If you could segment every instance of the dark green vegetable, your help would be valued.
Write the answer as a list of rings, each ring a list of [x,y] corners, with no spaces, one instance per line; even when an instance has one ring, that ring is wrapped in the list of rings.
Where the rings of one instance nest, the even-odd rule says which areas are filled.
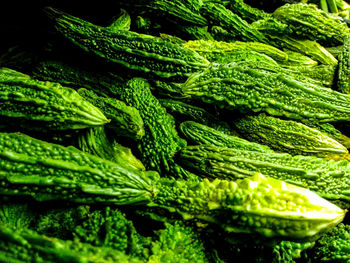
[[[339,54],[338,61],[339,59],[338,68],[338,74],[337,87],[339,91],[343,93],[348,94],[350,93],[350,33],[349,35],[345,37],[344,44],[341,53]]]
[[[94,209],[87,206],[80,206],[71,208],[57,208],[51,209],[44,213],[39,219],[36,227],[36,231],[42,234],[52,237],[66,239],[70,239],[100,247],[109,247],[129,255],[141,257],[144,246],[149,245],[150,241],[145,237],[141,236],[136,230],[132,222],[128,219],[124,213],[117,209],[108,207]]]
[[[0,261],[10,263],[26,263],[30,262],[65,263],[79,262],[94,263],[139,263],[143,261],[130,257],[120,252],[110,248],[98,247],[74,241],[65,241],[40,235],[33,231],[27,230],[15,231],[4,226],[0,226]]]
[[[238,40],[242,40],[247,41],[268,43],[267,38],[261,33],[240,17],[222,5],[217,3],[212,3],[208,2],[203,4],[201,8],[201,11],[208,20],[211,25],[220,25],[223,29],[227,30],[230,35]]]
[[[350,226],[348,225],[340,224],[331,230],[327,233],[321,236],[321,239],[317,240],[316,244],[314,248],[310,253],[317,262],[342,263],[346,263],[350,262],[350,249],[349,245],[350,239]]]
[[[109,97],[103,97],[99,96],[92,91],[83,88],[78,90],[79,95],[101,110],[102,112],[110,121],[107,126],[115,131],[117,135],[127,136],[133,139],[141,139],[145,133],[143,121],[137,109],[133,107],[128,106],[122,101]]]
[[[341,158],[341,156],[347,156],[348,152],[346,148],[338,142],[326,134],[295,121],[276,118],[263,113],[255,116],[246,116],[233,123],[243,137],[251,141],[257,142],[266,145],[277,151],[292,153],[290,154],[312,155],[329,158]]]
[[[330,89],[298,81],[284,74],[268,72],[260,69],[252,69],[241,64],[231,63],[230,64],[213,66],[202,72],[192,75],[183,86],[183,93],[189,97],[195,99],[199,99],[207,103],[215,104],[230,110],[238,110],[243,113],[265,111],[271,115],[278,116],[284,116],[288,118],[304,121],[329,122],[350,120],[350,96],[339,93]]]
[[[253,7],[247,4],[242,0],[230,0],[227,8],[249,22],[253,22],[258,20],[267,18],[271,16],[272,15],[261,10]]]
[[[348,186],[350,182],[350,163],[344,160],[342,161],[326,160],[322,158],[301,155],[293,156],[286,153],[277,153],[252,151],[208,145],[199,145],[197,146],[189,146],[180,151],[178,155],[178,160],[183,166],[202,174],[213,178],[230,179],[244,178],[253,175],[258,172],[277,179],[303,187],[307,188],[315,192],[324,198],[332,200],[343,200],[347,202],[347,207],[350,200],[350,194]]]
[[[195,40],[193,41],[189,41],[184,44],[184,46],[195,51],[200,53],[205,57],[211,57],[220,56],[225,57],[228,53],[236,51],[253,51],[267,56],[278,62],[288,61],[288,54],[285,52],[267,44],[256,42],[244,42],[238,41],[230,42],[207,40]]]
[[[209,263],[205,252],[203,243],[199,238],[199,234],[190,227],[186,226],[183,222],[177,221],[173,224],[165,223],[165,229],[158,230],[159,239],[153,242],[151,250],[152,254],[149,259],[149,262],[156,263],[161,263],[165,262],[174,263],[179,262],[188,263],[192,262],[203,263]]]
[[[199,70],[208,66],[209,62],[195,52],[180,46],[149,35],[145,35],[123,30],[113,32],[105,28],[100,27],[52,8],[45,8],[46,12],[53,22],[56,29],[62,36],[68,39],[73,43],[87,52],[94,54],[106,60],[123,66],[129,69],[135,70],[163,78],[177,77],[182,78],[186,77],[191,73]]]
[[[308,38],[304,39],[295,38],[290,36],[293,31],[285,24],[280,22],[273,18],[267,18],[269,19],[258,20],[251,25],[270,39],[270,44],[279,48],[282,49],[286,48],[290,50],[298,52],[305,55],[309,56],[313,59],[318,61],[324,64],[336,66],[337,60],[322,46],[317,42]]]
[[[8,227],[12,229],[20,230],[25,228],[29,228],[37,220],[37,216],[28,202],[23,202],[23,200],[19,201],[18,200],[14,201],[6,201],[2,200],[0,206],[0,226],[4,226]]]
[[[280,7],[274,11],[273,16],[280,21],[288,25],[293,35],[297,37],[307,39],[319,41],[330,46],[342,44],[345,36],[349,31],[349,29],[345,23],[318,8],[316,5],[299,3],[300,4],[287,4]]]
[[[141,160],[147,169],[153,169],[157,171],[163,176],[186,179],[190,174],[175,163],[172,156],[183,147],[187,144],[185,141],[179,137],[175,128],[175,122],[172,116],[167,113],[166,110],[152,94],[150,90],[151,86],[145,79],[135,78],[128,82],[123,93],[121,95],[122,100],[124,100],[126,104],[135,108],[138,110],[144,122],[145,134],[138,145],[138,148],[141,154]]]
[[[209,144],[218,146],[229,147],[239,149],[252,151],[273,152],[268,146],[263,145],[245,140],[236,136],[229,135],[223,132],[214,129],[204,125],[192,121],[188,121],[181,123],[180,127],[179,127],[182,133],[188,140],[196,144]]]
[[[123,205],[128,204],[146,203],[151,200],[153,193],[153,187],[154,183],[151,178],[158,175],[153,171],[145,172],[135,168],[131,164],[114,163],[78,150],[72,147],[64,147],[59,145],[47,143],[22,134],[14,133],[0,133],[0,143],[1,147],[0,156],[1,185],[0,190],[1,194],[6,195],[15,195],[30,196],[39,201],[52,200],[67,200],[80,203],[110,203]]]
[[[34,129],[38,130],[49,129],[57,130],[76,129],[103,125],[109,122],[102,112],[82,97],[73,89],[62,86],[57,83],[40,81],[32,79],[28,76],[6,68],[0,68],[0,113],[3,123],[13,124],[17,127],[19,126],[25,129]]]
[[[65,147],[40,141],[24,135],[16,134],[0,133],[0,144],[2,148],[0,155],[0,169],[1,173],[0,191],[1,195],[24,196],[30,196],[39,201],[52,200],[64,200],[81,203],[108,203],[118,205],[147,204],[153,207],[161,207],[180,214],[186,219],[195,218],[216,224],[226,231],[233,232],[258,234],[268,238],[303,239],[313,238],[317,234],[331,228],[343,220],[345,211],[307,190],[284,182],[257,174],[249,178],[237,181],[217,180],[211,182],[206,179],[200,182],[161,179],[152,171],[144,172],[107,161],[69,147]]]
[[[126,82],[123,78],[118,75],[113,74],[109,73],[104,74],[100,72],[84,69],[75,65],[69,63],[58,61],[49,60],[45,61],[42,61],[35,66],[32,73],[36,79],[42,80],[46,80],[56,82],[73,87],[77,89],[81,88],[85,88],[93,91],[102,96],[109,96],[118,98],[118,97]]]

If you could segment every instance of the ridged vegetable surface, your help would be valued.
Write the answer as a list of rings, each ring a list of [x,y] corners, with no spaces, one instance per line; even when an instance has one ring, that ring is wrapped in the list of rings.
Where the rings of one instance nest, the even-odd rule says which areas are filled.
[[[217,179],[211,182],[206,179],[201,182],[192,184],[177,182],[162,183],[154,201],[159,206],[175,210],[183,215],[185,219],[196,218],[216,224],[228,232],[251,234],[255,233],[268,238],[303,239],[312,238],[316,234],[332,227],[343,219],[344,211],[310,191],[272,178],[268,178],[260,174],[256,174],[250,178],[234,181],[221,180]],[[174,200],[170,207],[168,200]]]
[[[82,97],[74,90],[53,82],[47,82],[35,80],[28,77],[24,77],[22,73],[18,73],[12,70],[1,68],[0,71],[0,115],[4,123],[9,123],[9,125],[15,125],[27,129],[34,129],[38,130],[47,129],[59,130],[72,129],[79,129],[94,126],[103,125],[109,122],[100,110]]]
[[[230,35],[238,40],[250,41],[267,43],[268,41],[266,37],[260,32],[253,27],[246,21],[239,16],[223,6],[223,5],[216,3],[211,3],[209,2],[202,5],[201,10],[204,16],[208,18],[209,23],[213,25],[220,25],[223,29],[227,30]]]
[[[97,26],[80,19],[51,8],[45,8],[46,12],[53,22],[56,30],[73,43],[87,52],[94,54],[106,60],[123,66],[129,69],[135,70],[150,74],[164,78],[176,77],[183,78],[192,73],[208,66],[209,62],[194,51],[185,48],[180,45],[173,44],[160,38],[144,35],[134,32],[122,30],[114,32],[102,27]]]
[[[30,196],[39,201],[63,199],[74,202],[89,203],[109,203],[122,204],[147,203],[150,199],[152,195],[153,183],[147,174],[153,175],[153,172],[145,172],[123,163],[116,163],[105,160],[98,157],[78,150],[72,147],[64,147],[59,145],[47,143],[22,134],[12,133],[0,133],[0,143],[1,147],[0,156],[1,185],[0,190],[1,194],[6,195],[17,195]]]
[[[349,80],[350,76],[350,35],[349,35],[345,37],[344,44],[341,53],[340,53],[338,58],[339,62],[338,67],[338,74],[337,87],[339,91],[343,93],[348,94],[350,93],[350,84]]]
[[[183,147],[186,145],[186,141],[179,137],[175,128],[175,122],[172,116],[167,113],[166,110],[152,94],[150,90],[151,87],[147,80],[139,78],[134,78],[128,82],[123,93],[121,95],[122,100],[128,105],[136,108],[139,112],[144,122],[145,134],[138,145],[138,148],[141,154],[141,160],[147,169],[153,169],[166,176],[186,179],[189,175],[189,173],[175,163],[172,156]]]
[[[0,225],[0,262],[16,263],[39,262],[55,263],[59,262],[66,263],[72,262],[91,263],[140,263],[143,261],[128,256],[121,252],[110,248],[102,247],[96,247],[89,244],[68,240],[62,240],[41,235],[31,230],[23,229],[17,231]]]
[[[313,155],[330,158],[334,155],[339,157],[347,155],[348,153],[347,149],[338,142],[325,134],[317,130],[295,121],[281,119],[262,113],[258,115],[244,117],[233,123],[243,137],[249,140],[267,145],[277,151],[284,152],[288,152],[292,154]]]
[[[182,133],[188,140],[196,144],[209,144],[218,146],[229,147],[246,150],[268,152],[274,152],[267,146],[245,140],[236,136],[229,135],[225,133],[212,128],[202,124],[191,121],[187,121],[182,123],[179,127]]]
[[[326,160],[322,158],[298,155],[296,157],[286,153],[278,153],[251,151],[208,145],[200,145],[196,146],[188,146],[181,151],[178,156],[178,161],[185,167],[207,176],[215,178],[230,179],[234,179],[247,177],[259,172],[265,175],[310,189],[325,198],[333,200],[343,200],[349,203],[350,199],[349,185],[350,183],[350,163],[344,160],[342,161]]]
[[[111,128],[119,135],[126,136],[135,139],[140,139],[144,134],[144,126],[143,121],[137,109],[133,107],[127,106],[123,101],[110,97],[105,97],[99,96],[92,91],[83,88],[78,90],[79,95],[88,101],[93,105],[99,108],[103,113],[110,121],[107,126]]]
[[[70,63],[60,61],[50,60],[42,61],[35,66],[32,72],[33,76],[39,80],[43,80],[57,82],[63,85],[76,88],[85,88],[93,91],[100,95],[118,97],[118,95],[123,88],[126,81],[121,77],[115,74],[104,74],[100,72],[94,71],[73,65]]]
[[[284,5],[274,11],[273,16],[277,19],[288,25],[295,35],[301,38],[320,41],[329,45],[338,45],[343,43],[344,37],[349,31],[349,29],[345,23],[316,7],[316,5],[306,4],[299,3],[299,4]]]
[[[199,73],[194,74],[187,80],[182,89],[184,94],[192,98],[201,100],[207,103],[218,105],[223,108],[234,110],[238,110],[243,113],[264,111],[275,116],[283,116],[291,119],[302,120],[312,120],[320,122],[324,122],[345,121],[350,120],[350,96],[339,93],[330,89],[295,80],[282,74],[277,73],[267,72],[261,69],[251,69],[241,64],[230,63],[226,65],[220,65],[211,67]]]
[[[195,218],[219,225],[223,230],[231,232],[259,234],[267,238],[304,239],[313,238],[316,234],[327,230],[342,221],[345,211],[304,188],[297,187],[275,179],[256,174],[252,177],[236,181],[221,180],[217,179],[212,182],[206,179],[200,182],[173,180],[159,177],[152,171],[144,172],[104,160],[69,147],[65,147],[40,141],[25,135],[14,133],[0,133],[0,144],[2,148],[0,155],[1,186],[0,191],[1,196],[30,196],[39,201],[52,200],[62,200],[81,203],[108,203],[118,205],[147,204],[181,214],[186,219]]]

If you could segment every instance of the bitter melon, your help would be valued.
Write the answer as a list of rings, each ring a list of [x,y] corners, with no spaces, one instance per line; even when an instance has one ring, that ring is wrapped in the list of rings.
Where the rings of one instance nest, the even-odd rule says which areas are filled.
[[[306,189],[302,188],[271,178],[267,178],[258,174],[238,181],[216,180],[212,182],[206,179],[201,182],[174,180],[159,177],[157,173],[150,171],[146,172],[104,160],[70,147],[65,147],[40,141],[25,135],[16,133],[0,133],[0,195],[5,196],[30,196],[40,201],[51,200],[64,200],[81,203],[108,203],[118,205],[147,204],[181,214],[186,219],[195,218],[216,224],[226,231],[261,235],[267,238],[302,239],[312,238],[317,234],[327,230],[343,220],[345,211]]]
[[[79,95],[88,101],[93,105],[99,108],[103,113],[110,121],[107,126],[113,129],[116,133],[118,135],[126,136],[135,139],[141,139],[144,134],[144,126],[143,121],[137,109],[133,107],[127,106],[124,102],[111,97],[103,97],[99,96],[92,91],[83,88],[78,90]]]
[[[0,114],[2,117],[2,123],[26,129],[35,130],[51,129],[55,130],[78,129],[94,126],[104,125],[109,122],[100,110],[83,98],[73,89],[62,86],[57,83],[40,81],[32,79],[14,71],[2,68],[0,71]]]
[[[97,70],[85,69],[81,66],[74,65],[70,63],[59,61],[51,60],[42,61],[33,67],[32,72],[31,72],[35,79],[57,82],[63,85],[76,88],[85,88],[93,91],[102,96],[118,97],[126,82],[121,76],[115,74],[98,72]]]
[[[285,52],[279,49],[267,44],[256,42],[243,42],[239,41],[229,42],[209,40],[191,40],[184,43],[184,46],[197,52],[201,54],[206,57],[209,57],[222,54],[223,58],[228,52],[239,51],[253,51],[258,53],[263,54],[273,59],[278,62],[288,61],[288,54]]]
[[[332,200],[343,200],[347,208],[350,200],[349,183],[350,185],[350,163],[345,160],[340,161],[328,160],[316,157],[299,155],[293,156],[286,153],[278,153],[251,151],[208,145],[199,145],[197,146],[187,146],[179,152],[178,159],[179,163],[185,167],[207,176],[215,178],[232,179],[245,178],[259,172],[268,176],[312,190],[324,198]]]
[[[131,18],[127,11],[123,9],[122,8],[119,15],[108,27],[108,29],[113,30],[111,31],[126,30],[126,31],[130,30],[131,22]]]
[[[329,158],[340,158],[348,156],[348,150],[338,142],[327,135],[315,129],[309,127],[301,123],[291,120],[285,120],[263,114],[247,116],[233,122],[237,129],[243,137],[251,141],[261,143],[268,146],[277,151],[292,153],[290,154],[312,155]]]
[[[247,4],[242,0],[236,0],[232,1],[229,1],[227,8],[249,22],[253,22],[258,20],[267,18],[271,16],[271,14],[267,13],[260,9],[255,8]]]
[[[191,73],[199,70],[208,66],[209,62],[197,53],[193,51],[172,43],[153,36],[140,34],[135,32],[121,30],[114,32],[105,28],[90,23],[52,8],[46,8],[45,11],[54,23],[55,29],[64,37],[82,49],[99,57],[107,61],[126,67],[126,68],[153,75],[157,77],[168,78],[172,77],[185,78]]]
[[[268,19],[259,20],[253,23],[252,22],[252,26],[269,38],[270,41],[269,44],[281,49],[287,48],[287,49],[298,52],[305,55],[309,56],[313,59],[318,61],[324,64],[331,65],[337,65],[337,60],[335,57],[316,41],[308,39],[300,39],[292,37],[290,35],[292,31],[291,31],[286,24],[280,22],[273,18],[266,18]]]
[[[255,151],[274,152],[267,146],[245,140],[236,136],[229,135],[204,125],[191,121],[187,121],[182,123],[179,127],[182,133],[188,140],[196,144],[209,144],[219,146],[236,148],[237,149],[241,149]]]
[[[184,94],[194,99],[199,99],[207,103],[215,104],[230,110],[238,110],[243,113],[265,111],[271,115],[278,116],[284,116],[291,119],[302,120],[306,120],[324,123],[324,122],[345,121],[350,120],[350,95],[345,95],[330,89],[304,82],[298,81],[284,74],[270,72],[260,69],[252,69],[242,64],[230,63],[231,64],[213,66],[202,72],[194,74],[185,82],[182,89]]]
[[[205,17],[207,17],[209,24],[214,25],[218,25],[229,32],[230,35],[238,40],[257,42],[268,43],[268,39],[260,32],[253,27],[246,21],[222,5],[217,3],[212,3],[208,2],[203,4],[201,8],[201,11]]]
[[[339,45],[343,43],[345,35],[349,33],[349,29],[345,23],[318,8],[316,5],[299,3],[300,4],[287,4],[280,7],[273,12],[273,16],[280,21],[288,25],[293,35],[300,38],[320,41],[321,45],[323,43],[330,45]]]
[[[144,122],[145,136],[139,141],[138,148],[141,154],[141,160],[147,169],[154,169],[159,172],[162,176],[166,176],[178,178],[187,178],[190,174],[175,163],[172,156],[179,150],[186,145],[186,141],[179,137],[175,128],[175,122],[172,116],[167,113],[165,108],[161,106],[157,98],[153,96],[150,90],[151,87],[147,80],[139,78],[134,78],[128,82],[121,97],[127,105],[134,107],[138,110]]]
[[[338,66],[338,72],[337,87],[339,91],[343,93],[348,94],[350,93],[350,85],[349,81],[350,75],[350,34],[345,37],[343,48],[338,58],[339,61]]]

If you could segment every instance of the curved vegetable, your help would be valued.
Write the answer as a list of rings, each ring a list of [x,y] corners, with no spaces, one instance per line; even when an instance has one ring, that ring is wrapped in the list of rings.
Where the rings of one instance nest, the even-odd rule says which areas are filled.
[[[284,116],[288,118],[302,121],[329,122],[350,120],[350,96],[332,90],[324,87],[298,81],[285,74],[269,72],[263,69],[253,69],[246,66],[242,63],[229,63],[231,64],[213,66],[199,73],[193,74],[184,84],[182,88],[184,95],[231,110],[238,110],[243,113],[256,112],[264,111],[274,116]]]
[[[87,52],[94,54],[106,60],[123,66],[129,69],[135,70],[154,75],[158,77],[166,78],[175,77],[183,78],[192,73],[208,66],[209,62],[197,53],[193,51],[167,41],[149,35],[145,35],[123,30],[113,32],[107,28],[100,27],[52,8],[45,8],[47,14],[52,20],[57,31],[73,43]]]
[[[28,129],[40,130],[45,129],[63,130],[68,129],[80,129],[93,126],[103,125],[109,122],[102,112],[78,94],[75,90],[65,87],[53,82],[45,82],[32,79],[29,77],[23,77],[23,74],[11,71],[9,75],[9,69],[0,69],[0,115],[4,121],[10,125],[16,122],[15,125]]]

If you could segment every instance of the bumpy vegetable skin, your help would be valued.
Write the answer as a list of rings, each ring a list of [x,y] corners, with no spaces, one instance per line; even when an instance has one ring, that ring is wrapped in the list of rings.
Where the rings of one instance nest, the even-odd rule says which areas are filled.
[[[25,77],[20,73],[6,69],[0,69],[0,114],[4,122],[8,121],[10,126],[14,121],[16,126],[20,126],[26,129],[35,129],[39,130],[46,129],[58,130],[75,129],[79,129],[96,126],[103,125],[109,122],[100,110],[83,98],[74,90],[70,88],[62,86],[57,83],[40,81]]]
[[[304,82],[300,82],[283,74],[270,72],[270,73],[262,69],[252,69],[243,65],[245,64],[229,63],[231,64],[213,66],[199,73],[193,74],[184,84],[182,90],[184,94],[194,99],[198,99],[208,103],[218,105],[223,108],[231,110],[238,110],[242,113],[257,112],[264,111],[274,116],[281,116],[302,121],[307,120],[323,123],[324,122],[345,121],[350,120],[350,96],[339,93],[330,89]]]
[[[175,163],[172,156],[183,147],[186,145],[186,141],[179,137],[175,128],[175,122],[172,116],[167,113],[166,110],[152,94],[150,90],[151,87],[147,80],[139,78],[134,78],[128,82],[121,97],[127,105],[134,107],[138,110],[144,122],[145,134],[138,145],[138,148],[141,154],[141,160],[147,169],[154,169],[163,175],[178,178],[187,178],[190,174]]]
[[[345,208],[350,200],[350,195],[348,187],[350,179],[349,171],[350,163],[345,160],[340,161],[328,160],[316,157],[299,155],[293,156],[286,153],[278,153],[251,151],[208,145],[199,145],[197,146],[188,146],[179,152],[178,161],[185,167],[203,175],[214,178],[231,179],[244,178],[259,172],[271,177],[291,183],[311,190],[323,197],[330,200],[341,200],[345,201]]]
[[[110,121],[107,126],[113,129],[116,133],[118,135],[130,137],[134,139],[141,139],[144,134],[144,126],[143,121],[137,109],[133,107],[128,106],[122,101],[109,97],[103,97],[99,96],[92,91],[85,89],[79,89],[78,92],[82,97],[101,110],[103,113]]]
[[[80,19],[51,8],[45,8],[46,12],[53,22],[56,30],[73,43],[87,52],[92,53],[106,60],[123,66],[127,68],[164,78],[168,78],[172,77],[183,78],[187,77],[191,73],[197,71],[208,66],[209,62],[197,53],[183,47],[158,38],[129,31],[121,30],[114,32],[102,27],[97,26]]]
[[[296,121],[279,119],[262,113],[258,115],[246,116],[233,123],[242,136],[249,140],[270,146],[272,148],[277,151],[284,152],[288,152],[292,154],[311,155],[332,158],[332,154],[339,157],[348,155],[348,151],[345,147],[335,140],[327,135]]]
[[[0,261],[5,262],[9,262],[24,263],[36,261],[37,262],[42,262],[55,263],[62,262],[66,263],[71,262],[84,262],[91,263],[95,262],[106,263],[141,263],[142,261],[136,258],[133,258],[111,248],[97,247],[91,245],[70,240],[66,241],[41,235],[33,231],[24,229],[20,231],[15,231],[4,226],[0,226]]]
[[[315,5],[298,3],[298,4],[284,5],[274,11],[273,16],[277,19],[288,25],[293,33],[298,37],[320,41],[329,45],[338,45],[343,43],[344,37],[349,31],[349,29],[345,23],[327,13],[319,9]]]
[[[23,134],[13,133],[0,133],[0,140],[1,150],[0,155],[1,185],[0,190],[1,194],[9,196],[13,195],[30,196],[39,201],[52,200],[68,200],[73,202],[88,203],[105,203],[126,204],[145,203],[149,202],[153,194],[153,185],[151,177],[158,175],[153,172],[146,172],[136,169],[129,165],[111,162],[78,150],[72,147],[65,147],[38,140]]]
[[[158,187],[157,195],[153,201],[157,206],[164,207],[182,214],[185,219],[195,218],[216,224],[228,232],[256,234],[269,238],[299,239],[303,240],[312,238],[318,233],[328,230],[343,220],[345,211],[306,189],[271,178],[267,178],[260,174],[256,174],[251,177],[235,181],[229,181],[216,179],[211,182],[206,179],[197,183],[162,181],[161,187]]]
[[[272,152],[272,150],[267,146],[252,142],[246,140],[233,135],[229,135],[225,133],[209,127],[205,125],[191,121],[187,121],[180,124],[179,128],[186,138],[190,141],[196,144],[209,144],[219,146],[236,148],[237,149],[242,149],[246,150],[255,151]]]

